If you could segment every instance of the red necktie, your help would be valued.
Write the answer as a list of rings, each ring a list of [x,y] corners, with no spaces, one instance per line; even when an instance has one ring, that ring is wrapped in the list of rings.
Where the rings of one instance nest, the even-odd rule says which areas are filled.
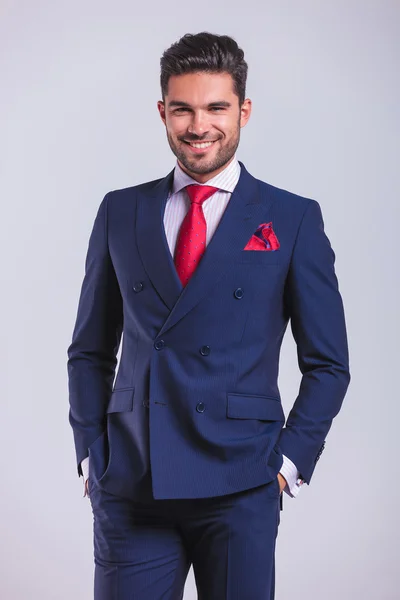
[[[204,253],[206,248],[206,223],[202,207],[202,203],[212,195],[220,188],[210,186],[191,184],[186,189],[190,199],[191,205],[181,225],[176,245],[174,261],[178,275],[184,287],[194,272]]]

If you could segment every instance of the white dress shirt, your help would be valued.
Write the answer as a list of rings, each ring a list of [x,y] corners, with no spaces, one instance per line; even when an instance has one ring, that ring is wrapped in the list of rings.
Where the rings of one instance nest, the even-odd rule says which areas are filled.
[[[207,181],[205,185],[209,185],[219,188],[215,193],[202,204],[203,211],[206,222],[206,247],[211,239],[218,225],[240,176],[240,165],[235,155],[233,159],[227,167],[215,176]],[[184,218],[190,207],[190,199],[184,188],[190,184],[200,184],[183,171],[177,160],[174,172],[173,184],[167,200],[163,219],[166,236],[172,257],[173,256],[180,227]],[[283,454],[283,462],[280,472],[287,482],[284,491],[291,497],[296,497],[300,490],[303,482],[295,464]],[[89,476],[89,457],[85,457],[81,464],[85,484]]]

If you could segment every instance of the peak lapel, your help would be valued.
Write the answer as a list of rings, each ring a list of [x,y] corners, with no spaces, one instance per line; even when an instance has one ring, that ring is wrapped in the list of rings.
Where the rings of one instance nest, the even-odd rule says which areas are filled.
[[[257,181],[245,168],[239,160],[241,168],[240,177],[224,212],[199,264],[187,285],[183,287],[179,279],[167,241],[163,224],[164,211],[173,176],[173,170],[153,188],[152,196],[142,196],[139,203],[137,221],[137,238],[139,251],[146,271],[155,288],[171,312],[157,335],[163,334],[194,308],[228,270],[234,268],[242,250],[264,216],[271,202],[271,198],[267,198],[265,202],[261,201],[261,190]]]
[[[159,182],[151,192],[146,194],[142,193],[139,198],[136,225],[136,236],[138,248],[144,268],[158,293],[168,308],[172,309],[183,287],[178,276],[168,244],[163,223],[163,219],[166,203],[173,180],[174,169],[168,175]]]

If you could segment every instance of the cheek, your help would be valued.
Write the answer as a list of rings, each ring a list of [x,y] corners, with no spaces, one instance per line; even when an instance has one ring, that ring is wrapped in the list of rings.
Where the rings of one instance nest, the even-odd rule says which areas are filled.
[[[177,118],[171,118],[168,123],[171,134],[175,136],[181,136],[185,134],[190,123],[190,120],[186,117],[182,116]]]
[[[218,122],[220,123],[215,123],[215,129],[221,133],[222,137],[222,141],[228,140],[237,137],[237,129],[230,119],[226,118],[222,119]]]
[[[173,118],[168,118],[166,122],[166,127],[169,137],[174,138],[175,138],[182,133],[182,123],[178,122]]]

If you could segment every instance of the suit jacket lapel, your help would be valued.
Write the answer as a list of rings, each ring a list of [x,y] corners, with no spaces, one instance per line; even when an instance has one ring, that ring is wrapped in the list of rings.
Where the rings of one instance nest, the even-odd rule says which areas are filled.
[[[159,336],[172,327],[200,302],[200,301],[229,269],[234,268],[242,250],[266,213],[272,201],[270,196],[265,202],[261,201],[261,190],[256,179],[248,173],[243,164],[239,161],[241,172],[239,179],[220,221],[193,276],[184,288],[180,282],[168,244],[163,223],[164,210],[173,178],[173,170],[155,186],[150,197],[148,194],[140,196],[138,206],[136,236],[140,255],[145,269],[156,290],[170,311],[169,315],[158,334]]]
[[[174,169],[155,186],[151,193],[143,193],[139,195],[136,222],[136,236],[139,253],[145,269],[156,290],[168,308],[172,309],[183,287],[178,276],[168,244],[163,223],[163,218],[166,204],[173,179]]]

